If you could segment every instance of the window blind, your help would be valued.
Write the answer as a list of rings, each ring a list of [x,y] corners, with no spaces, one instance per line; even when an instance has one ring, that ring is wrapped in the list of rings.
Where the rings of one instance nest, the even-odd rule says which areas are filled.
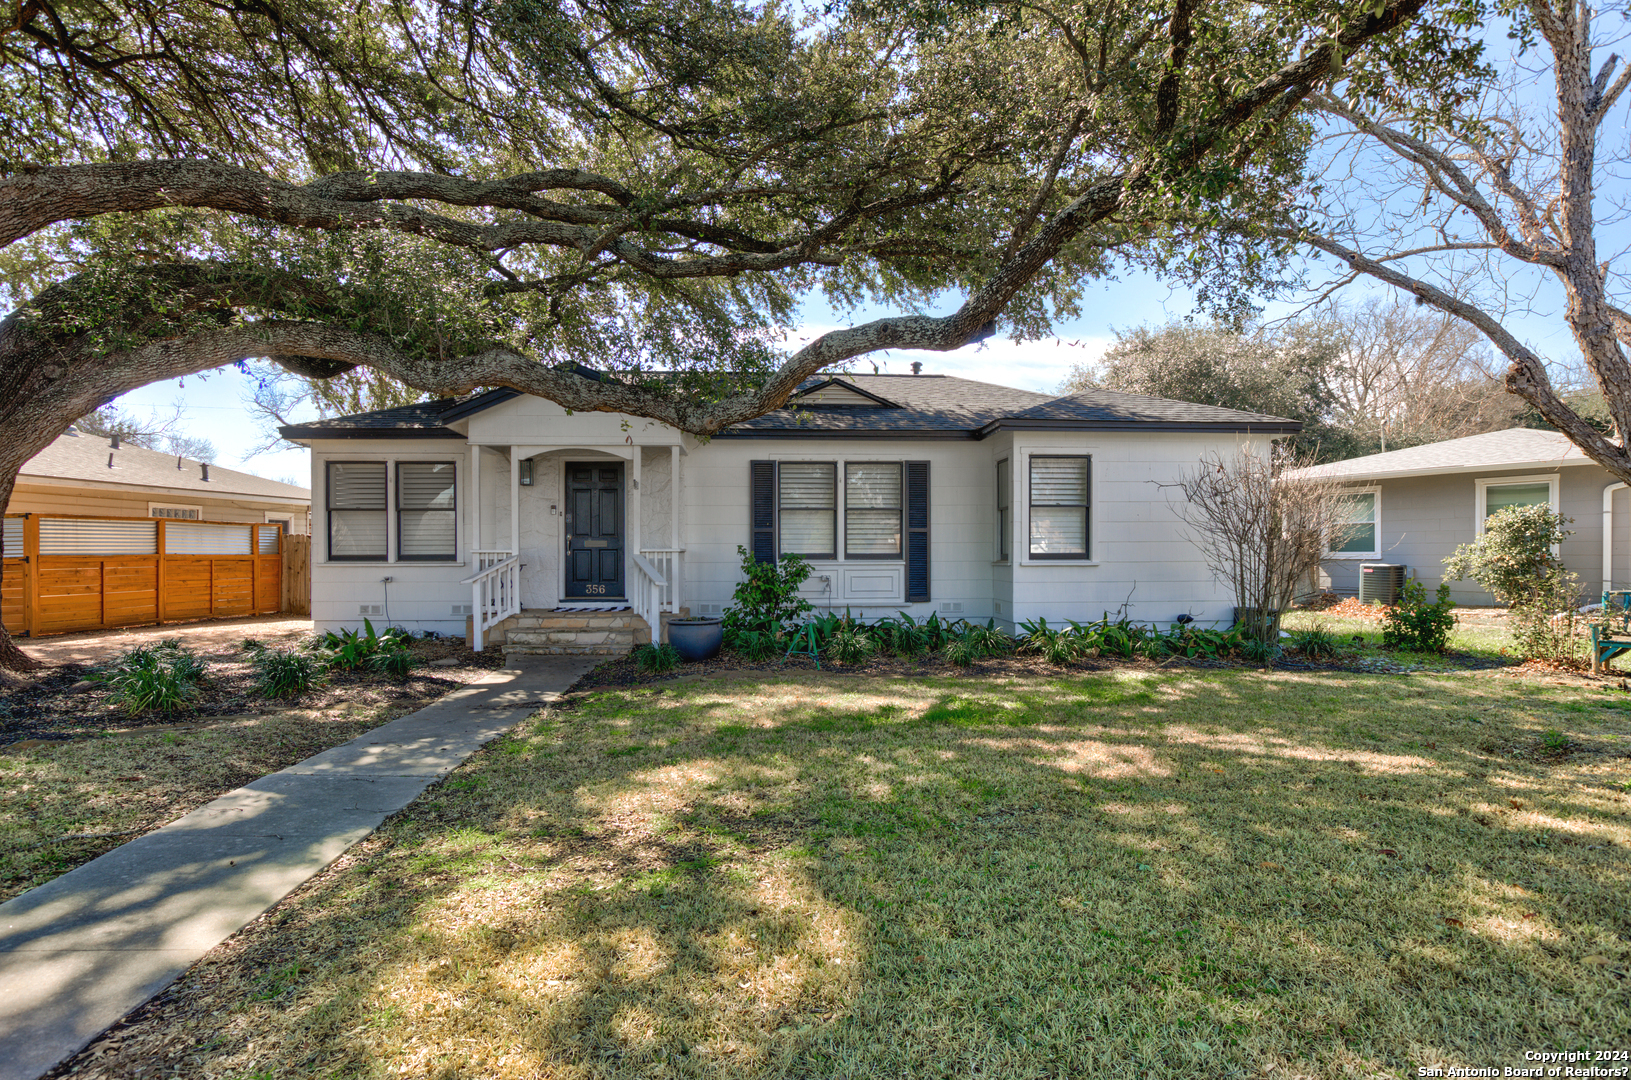
[[[387,558],[387,528],[386,515],[387,471],[384,462],[328,462],[327,467],[327,507],[329,526],[328,557],[332,560],[383,560]]]
[[[456,558],[456,513],[455,470],[453,462],[404,462],[398,464],[398,558],[405,560],[450,560]]]
[[[1486,517],[1508,507],[1518,506],[1549,505],[1551,498],[1551,488],[1548,482],[1537,483],[1496,485],[1489,485],[1485,490],[1485,513]]]
[[[1032,456],[1029,468],[1030,492],[1030,553],[1039,558],[1086,557],[1088,550],[1089,458],[1084,456]]]
[[[809,558],[832,558],[836,556],[837,509],[836,463],[782,462],[779,469],[780,511],[780,548],[783,553],[800,555]]]
[[[898,557],[901,553],[901,532],[902,480],[901,465],[897,463],[847,463],[845,473],[845,557]]]

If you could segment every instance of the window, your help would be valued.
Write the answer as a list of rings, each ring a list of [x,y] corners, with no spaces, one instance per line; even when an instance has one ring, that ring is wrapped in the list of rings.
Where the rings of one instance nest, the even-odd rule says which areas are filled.
[[[1558,506],[1555,478],[1548,476],[1521,476],[1493,480],[1479,479],[1476,485],[1476,535],[1482,535],[1485,522],[1490,515],[1508,507],[1518,506],[1547,505],[1556,510]]]
[[[1379,558],[1379,494],[1376,490],[1352,493],[1342,497],[1344,505],[1339,520],[1346,527],[1338,538],[1339,542],[1330,547],[1330,555]]]
[[[837,467],[835,463],[781,462],[779,470],[780,543],[782,554],[795,554],[807,558],[835,558],[837,529]]]
[[[397,464],[397,484],[398,559],[408,561],[454,560],[456,556],[456,504],[455,467],[453,462],[402,462]]]
[[[902,477],[900,463],[845,463],[845,558],[899,558],[901,554],[901,513]]]
[[[327,462],[326,505],[328,520],[328,559],[336,561],[384,561],[387,557],[387,523],[386,519],[387,467],[384,462]]]
[[[998,538],[997,549],[1000,562],[1010,560],[1011,524],[1009,513],[1011,479],[1009,461],[1005,459],[997,463],[997,518]]]
[[[1032,559],[1087,559],[1089,549],[1089,482],[1090,456],[1032,456],[1029,460],[1029,502],[1030,508],[1029,549]]]
[[[201,506],[149,503],[149,517],[154,518],[160,518],[180,520],[201,520]]]

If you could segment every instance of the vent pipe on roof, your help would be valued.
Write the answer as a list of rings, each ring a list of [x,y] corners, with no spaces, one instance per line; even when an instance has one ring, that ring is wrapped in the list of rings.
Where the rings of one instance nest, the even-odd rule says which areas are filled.
[[[115,468],[115,454],[110,452],[108,459],[108,468]]]
[[[209,463],[201,463],[201,480],[205,482],[210,482]]]
[[[182,457],[178,455],[176,466],[177,470],[179,471],[183,470],[184,460]]]
[[[913,375],[919,375],[923,366],[922,361],[913,361],[911,364],[911,371]]]
[[[112,449],[116,451],[120,449],[121,437],[118,433],[114,433],[111,437],[110,444]]]

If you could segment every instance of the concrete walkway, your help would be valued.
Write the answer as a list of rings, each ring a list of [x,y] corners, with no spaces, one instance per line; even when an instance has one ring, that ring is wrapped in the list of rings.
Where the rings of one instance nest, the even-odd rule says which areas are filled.
[[[35,1080],[172,982],[197,960],[313,876],[485,744],[561,693],[597,661],[593,657],[528,657],[520,668],[501,671],[351,741],[247,785],[0,906],[0,1080]]]

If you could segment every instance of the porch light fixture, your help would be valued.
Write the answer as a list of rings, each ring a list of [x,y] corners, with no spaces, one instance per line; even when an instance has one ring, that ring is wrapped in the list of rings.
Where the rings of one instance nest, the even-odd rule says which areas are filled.
[[[519,484],[522,486],[533,486],[533,462],[531,458],[521,460],[519,467]]]

